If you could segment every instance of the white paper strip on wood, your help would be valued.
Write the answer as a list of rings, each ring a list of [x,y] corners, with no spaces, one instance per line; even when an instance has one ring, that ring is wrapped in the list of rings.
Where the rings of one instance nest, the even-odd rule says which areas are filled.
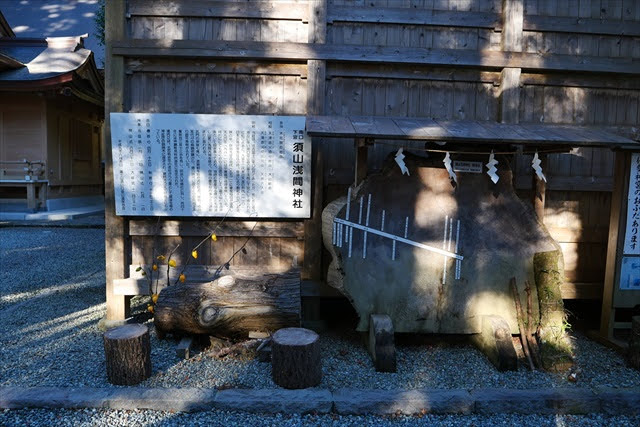
[[[111,113],[111,126],[116,215],[163,216],[181,216],[285,218],[308,218],[310,214],[311,168],[311,140],[305,133],[305,116],[268,116],[136,113]]]
[[[640,255],[640,153],[634,153],[631,157],[631,164],[629,180],[628,202],[624,244],[623,253],[626,255]]]

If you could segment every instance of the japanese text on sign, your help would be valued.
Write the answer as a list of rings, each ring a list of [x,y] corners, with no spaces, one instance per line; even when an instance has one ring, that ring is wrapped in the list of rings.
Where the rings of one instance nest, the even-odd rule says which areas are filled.
[[[307,218],[310,214],[311,143],[305,132],[305,118],[301,116],[252,116],[180,114],[111,113],[111,125],[116,214],[150,216],[203,216]]]
[[[640,153],[634,153],[631,157],[631,163],[628,198],[626,226],[623,253],[626,255],[640,255]]]

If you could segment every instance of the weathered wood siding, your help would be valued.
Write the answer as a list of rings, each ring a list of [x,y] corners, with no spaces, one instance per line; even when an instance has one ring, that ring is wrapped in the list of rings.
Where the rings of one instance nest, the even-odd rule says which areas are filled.
[[[0,159],[7,161],[20,161],[24,159],[31,161],[46,161],[45,130],[46,121],[44,100],[36,96],[23,96],[17,95],[4,97],[0,102]],[[0,169],[4,169],[7,175],[18,176],[24,176],[23,165],[0,165]]]
[[[191,113],[374,115],[555,123],[579,123],[617,126],[625,132],[639,124],[640,74],[636,58],[640,58],[640,6],[635,0],[504,0],[340,0],[318,1],[164,1],[129,0],[124,8],[125,29],[110,41],[111,59],[123,61],[122,78],[117,67],[114,82],[124,79],[121,91],[123,111]],[[563,247],[569,281],[591,285],[591,296],[597,296],[602,283],[614,155],[602,150],[583,149],[567,154],[549,156],[546,172],[549,177],[545,221]],[[309,235],[317,225],[292,221],[275,221],[272,234],[253,234],[247,246],[247,252],[233,261],[238,265],[301,265],[313,242]],[[134,265],[150,259],[154,239],[156,251],[181,243],[181,257],[186,257],[191,246],[208,231],[202,220],[181,218],[176,228],[167,226],[173,220],[160,220],[164,234],[154,238],[153,226],[139,227],[139,219],[121,227],[123,242],[130,236],[131,256],[128,263]],[[321,205],[344,193],[354,176],[354,153],[352,140],[329,140],[316,143],[323,157]],[[232,228],[215,243],[207,242],[197,263],[221,263],[246,239],[246,223],[227,221]],[[525,155],[516,161],[516,182],[526,198],[531,187],[530,160]],[[515,84],[510,105],[503,102],[504,67],[514,67]],[[369,168],[374,170],[393,147],[375,144],[369,155]]]

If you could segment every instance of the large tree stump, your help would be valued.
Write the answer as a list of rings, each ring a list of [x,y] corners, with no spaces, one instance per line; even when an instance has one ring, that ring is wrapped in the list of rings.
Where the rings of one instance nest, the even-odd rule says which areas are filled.
[[[271,332],[286,327],[296,327],[300,325],[300,278],[298,268],[279,274],[270,274],[257,271],[251,272],[233,272],[208,283],[178,284],[164,288],[160,294],[155,308],[154,321],[157,330],[161,333],[172,333],[182,335],[196,335],[200,334],[227,337],[247,337],[250,332],[255,331]]]
[[[632,319],[632,326],[630,339],[629,341],[628,358],[630,366],[640,371],[640,316],[633,316]]]
[[[321,382],[322,374],[319,338],[315,332],[302,328],[285,328],[277,331],[272,338],[272,377],[275,383],[282,387],[290,389],[301,389],[316,386]]]
[[[375,365],[376,371],[381,372],[396,372],[396,355],[394,341],[394,332],[392,320],[388,315],[383,315],[371,314],[369,324],[369,350]]]
[[[106,360],[106,366],[108,381],[113,384],[120,385],[134,385],[139,383],[151,375],[150,340],[147,326],[138,324],[129,324],[111,329],[104,333],[103,338]]]
[[[561,251],[537,252],[533,259],[534,275],[538,293],[540,318],[540,354],[544,369],[555,371],[562,371],[568,369],[573,363],[573,352],[566,333],[566,316],[562,299],[561,290],[563,279],[559,265]]]

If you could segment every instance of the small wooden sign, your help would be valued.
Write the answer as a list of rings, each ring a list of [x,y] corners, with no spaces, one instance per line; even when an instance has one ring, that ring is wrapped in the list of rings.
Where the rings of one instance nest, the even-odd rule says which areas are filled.
[[[168,216],[306,218],[310,216],[311,169],[311,140],[305,133],[305,116],[266,116],[138,113],[111,113],[112,146],[116,215]]]
[[[462,161],[453,161],[453,168],[454,172],[471,173],[478,173],[478,174],[482,173],[482,162]]]

